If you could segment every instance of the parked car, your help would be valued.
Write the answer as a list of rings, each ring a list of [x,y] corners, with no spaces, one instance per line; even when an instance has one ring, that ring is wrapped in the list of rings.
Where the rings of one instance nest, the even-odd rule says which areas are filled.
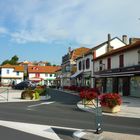
[[[13,86],[13,89],[20,89],[21,90],[29,88],[34,89],[36,86],[36,84],[35,84],[30,81],[23,81]]]

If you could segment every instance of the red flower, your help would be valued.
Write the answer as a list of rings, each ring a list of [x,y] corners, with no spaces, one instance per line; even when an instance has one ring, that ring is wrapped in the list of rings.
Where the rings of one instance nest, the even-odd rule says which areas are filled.
[[[98,94],[97,93],[93,91],[92,91],[85,90],[81,91],[79,95],[80,95],[80,98],[90,100],[97,98]]]
[[[121,105],[122,101],[122,100],[120,95],[116,93],[105,93],[107,94],[102,94],[100,97],[100,102],[101,106],[104,106],[112,108],[117,105]]]

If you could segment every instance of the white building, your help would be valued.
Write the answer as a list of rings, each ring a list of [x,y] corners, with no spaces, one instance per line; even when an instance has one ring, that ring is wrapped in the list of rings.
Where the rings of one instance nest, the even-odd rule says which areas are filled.
[[[124,36],[123,37],[123,41],[121,40],[117,37],[115,37],[111,39],[111,37],[109,33],[108,35],[108,39],[107,41],[100,44],[94,47],[87,52],[83,55],[79,57],[75,60],[77,60],[77,72],[73,75],[72,76],[73,79],[75,77],[77,80],[78,85],[86,86],[95,87],[94,68],[94,58],[98,57],[102,55],[111,50],[114,50],[121,47],[126,45],[127,44],[123,42],[125,41],[126,43],[126,38],[128,37]]]
[[[94,59],[95,75],[94,74],[96,81],[96,87],[100,87],[102,90],[102,92],[115,92],[120,94],[124,96],[131,96],[140,97],[140,41],[138,41],[136,42],[125,46],[109,52]]]
[[[32,81],[37,82],[43,85],[46,84],[48,86],[54,85],[54,80],[56,79],[56,75],[55,72],[61,67],[57,66],[29,66],[28,69],[28,79]]]
[[[11,85],[14,81],[14,84],[21,83],[19,82],[23,81],[24,77],[24,67],[22,66],[15,65],[5,64],[7,65],[0,66],[0,74],[1,84],[4,85]]]

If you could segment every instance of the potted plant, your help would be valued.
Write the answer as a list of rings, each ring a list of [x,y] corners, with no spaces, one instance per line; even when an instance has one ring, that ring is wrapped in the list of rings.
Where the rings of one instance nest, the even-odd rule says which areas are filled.
[[[111,113],[115,113],[120,111],[120,106],[122,102],[121,96],[117,93],[105,93],[107,94],[102,94],[100,97],[100,103],[102,107],[102,111],[105,112]]]
[[[98,95],[96,91],[92,90],[94,91],[88,90],[84,90],[82,91],[81,91],[79,95],[82,100],[82,103],[85,105],[94,105],[95,103],[94,99],[97,98]]]

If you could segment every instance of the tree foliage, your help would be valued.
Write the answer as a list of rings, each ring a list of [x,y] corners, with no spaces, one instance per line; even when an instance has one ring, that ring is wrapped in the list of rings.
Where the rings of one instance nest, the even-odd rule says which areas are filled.
[[[3,61],[1,65],[9,64],[13,65],[17,65],[18,63],[19,58],[17,57],[19,56],[15,55],[9,60],[8,59],[4,61]]]

